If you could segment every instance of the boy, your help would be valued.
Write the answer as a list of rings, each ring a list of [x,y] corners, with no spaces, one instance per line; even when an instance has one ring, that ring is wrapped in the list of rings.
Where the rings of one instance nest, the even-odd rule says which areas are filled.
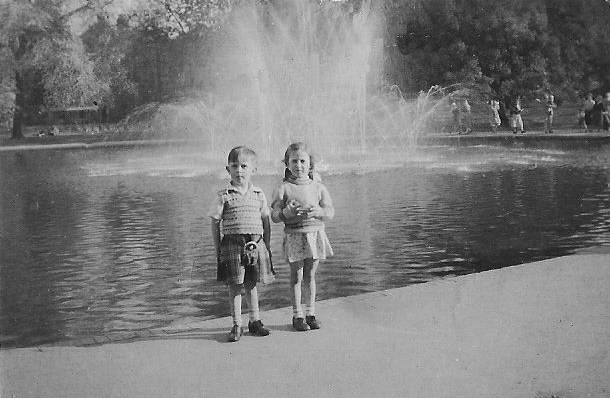
[[[256,169],[256,153],[247,147],[239,146],[230,151],[226,168],[231,180],[225,188],[219,191],[209,211],[213,240],[217,255],[217,280],[227,283],[233,326],[229,335],[229,341],[235,342],[239,340],[242,334],[242,319],[241,315],[242,293],[246,295],[246,301],[249,307],[249,322],[248,327],[250,334],[258,336],[266,336],[270,333],[259,318],[258,295],[256,285],[258,281],[268,283],[272,281],[274,273],[268,248],[270,241],[270,212],[265,195],[261,189],[253,185],[250,180]]]

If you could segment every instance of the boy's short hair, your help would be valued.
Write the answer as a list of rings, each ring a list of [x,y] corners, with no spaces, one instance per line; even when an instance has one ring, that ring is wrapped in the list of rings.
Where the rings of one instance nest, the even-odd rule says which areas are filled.
[[[249,148],[244,146],[239,146],[232,148],[228,155],[228,163],[233,163],[238,162],[240,158],[243,159],[245,158],[251,160],[256,160],[257,157],[256,152]]]

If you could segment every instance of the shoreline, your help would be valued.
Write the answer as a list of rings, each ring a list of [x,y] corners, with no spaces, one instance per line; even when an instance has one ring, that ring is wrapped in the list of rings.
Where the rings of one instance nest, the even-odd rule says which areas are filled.
[[[0,152],[34,150],[92,149],[118,147],[171,146],[194,144],[206,145],[207,141],[196,139],[112,139],[108,136],[101,135],[97,136],[72,135],[64,136],[40,137],[26,137],[21,140],[14,141],[7,137],[0,138]],[[610,132],[591,132],[585,133],[572,129],[558,130],[551,134],[546,134],[542,131],[531,131],[524,134],[514,134],[510,131],[501,131],[496,133],[488,132],[474,132],[467,134],[433,134],[423,135],[413,138],[419,144],[454,143],[482,141],[503,143],[542,141],[584,141],[590,143],[610,143]]]
[[[399,288],[321,301],[317,305],[323,329],[309,332],[293,332],[290,326],[291,308],[262,311],[262,320],[273,331],[270,337],[254,337],[246,333],[238,343],[226,343],[226,336],[231,323],[229,317],[192,322],[197,328],[188,333],[168,333],[163,339],[148,339],[86,347],[58,346],[7,349],[0,351],[2,396],[123,397],[235,397],[247,395],[306,397],[412,396],[439,397],[607,397],[610,393],[610,355],[607,343],[610,339],[610,318],[607,313],[610,302],[610,247],[604,246],[577,254]],[[238,382],[231,382],[233,375],[239,375]]]

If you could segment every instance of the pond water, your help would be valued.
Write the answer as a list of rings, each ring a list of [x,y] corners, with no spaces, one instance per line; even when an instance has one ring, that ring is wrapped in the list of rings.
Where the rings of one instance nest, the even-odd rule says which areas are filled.
[[[3,347],[26,346],[161,327],[186,320],[226,316],[229,312],[225,287],[215,281],[215,261],[206,211],[215,191],[225,183],[224,161],[205,159],[197,148],[135,148],[107,150],[0,152],[0,310],[0,342]],[[318,278],[319,300],[425,282],[438,278],[476,272],[573,253],[589,246],[610,245],[610,146],[606,144],[573,149],[491,145],[425,147],[414,153],[370,161],[329,162],[329,171],[322,175],[336,205],[336,218],[326,226],[336,255],[321,265]],[[261,309],[289,306],[288,267],[281,255],[282,226],[274,224],[272,242],[278,280],[261,288]],[[270,197],[282,168],[270,167],[253,179]]]

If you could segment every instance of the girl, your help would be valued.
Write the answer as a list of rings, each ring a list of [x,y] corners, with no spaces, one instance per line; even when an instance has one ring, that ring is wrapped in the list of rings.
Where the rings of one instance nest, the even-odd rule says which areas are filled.
[[[326,188],[319,181],[315,181],[311,160],[311,156],[305,144],[299,142],[290,145],[285,152],[284,161],[286,168],[285,177],[281,184],[275,189],[273,196],[271,217],[274,222],[281,222],[285,223],[284,251],[290,265],[291,275],[290,279],[293,310],[293,328],[298,331],[303,331],[320,328],[320,324],[315,318],[315,303],[316,289],[315,274],[320,260],[324,260],[327,256],[331,256],[333,252],[324,229],[324,221],[332,219],[334,215],[334,209],[331,198]],[[307,305],[305,318],[301,302],[302,292],[301,284],[304,279],[305,283],[304,293]]]

